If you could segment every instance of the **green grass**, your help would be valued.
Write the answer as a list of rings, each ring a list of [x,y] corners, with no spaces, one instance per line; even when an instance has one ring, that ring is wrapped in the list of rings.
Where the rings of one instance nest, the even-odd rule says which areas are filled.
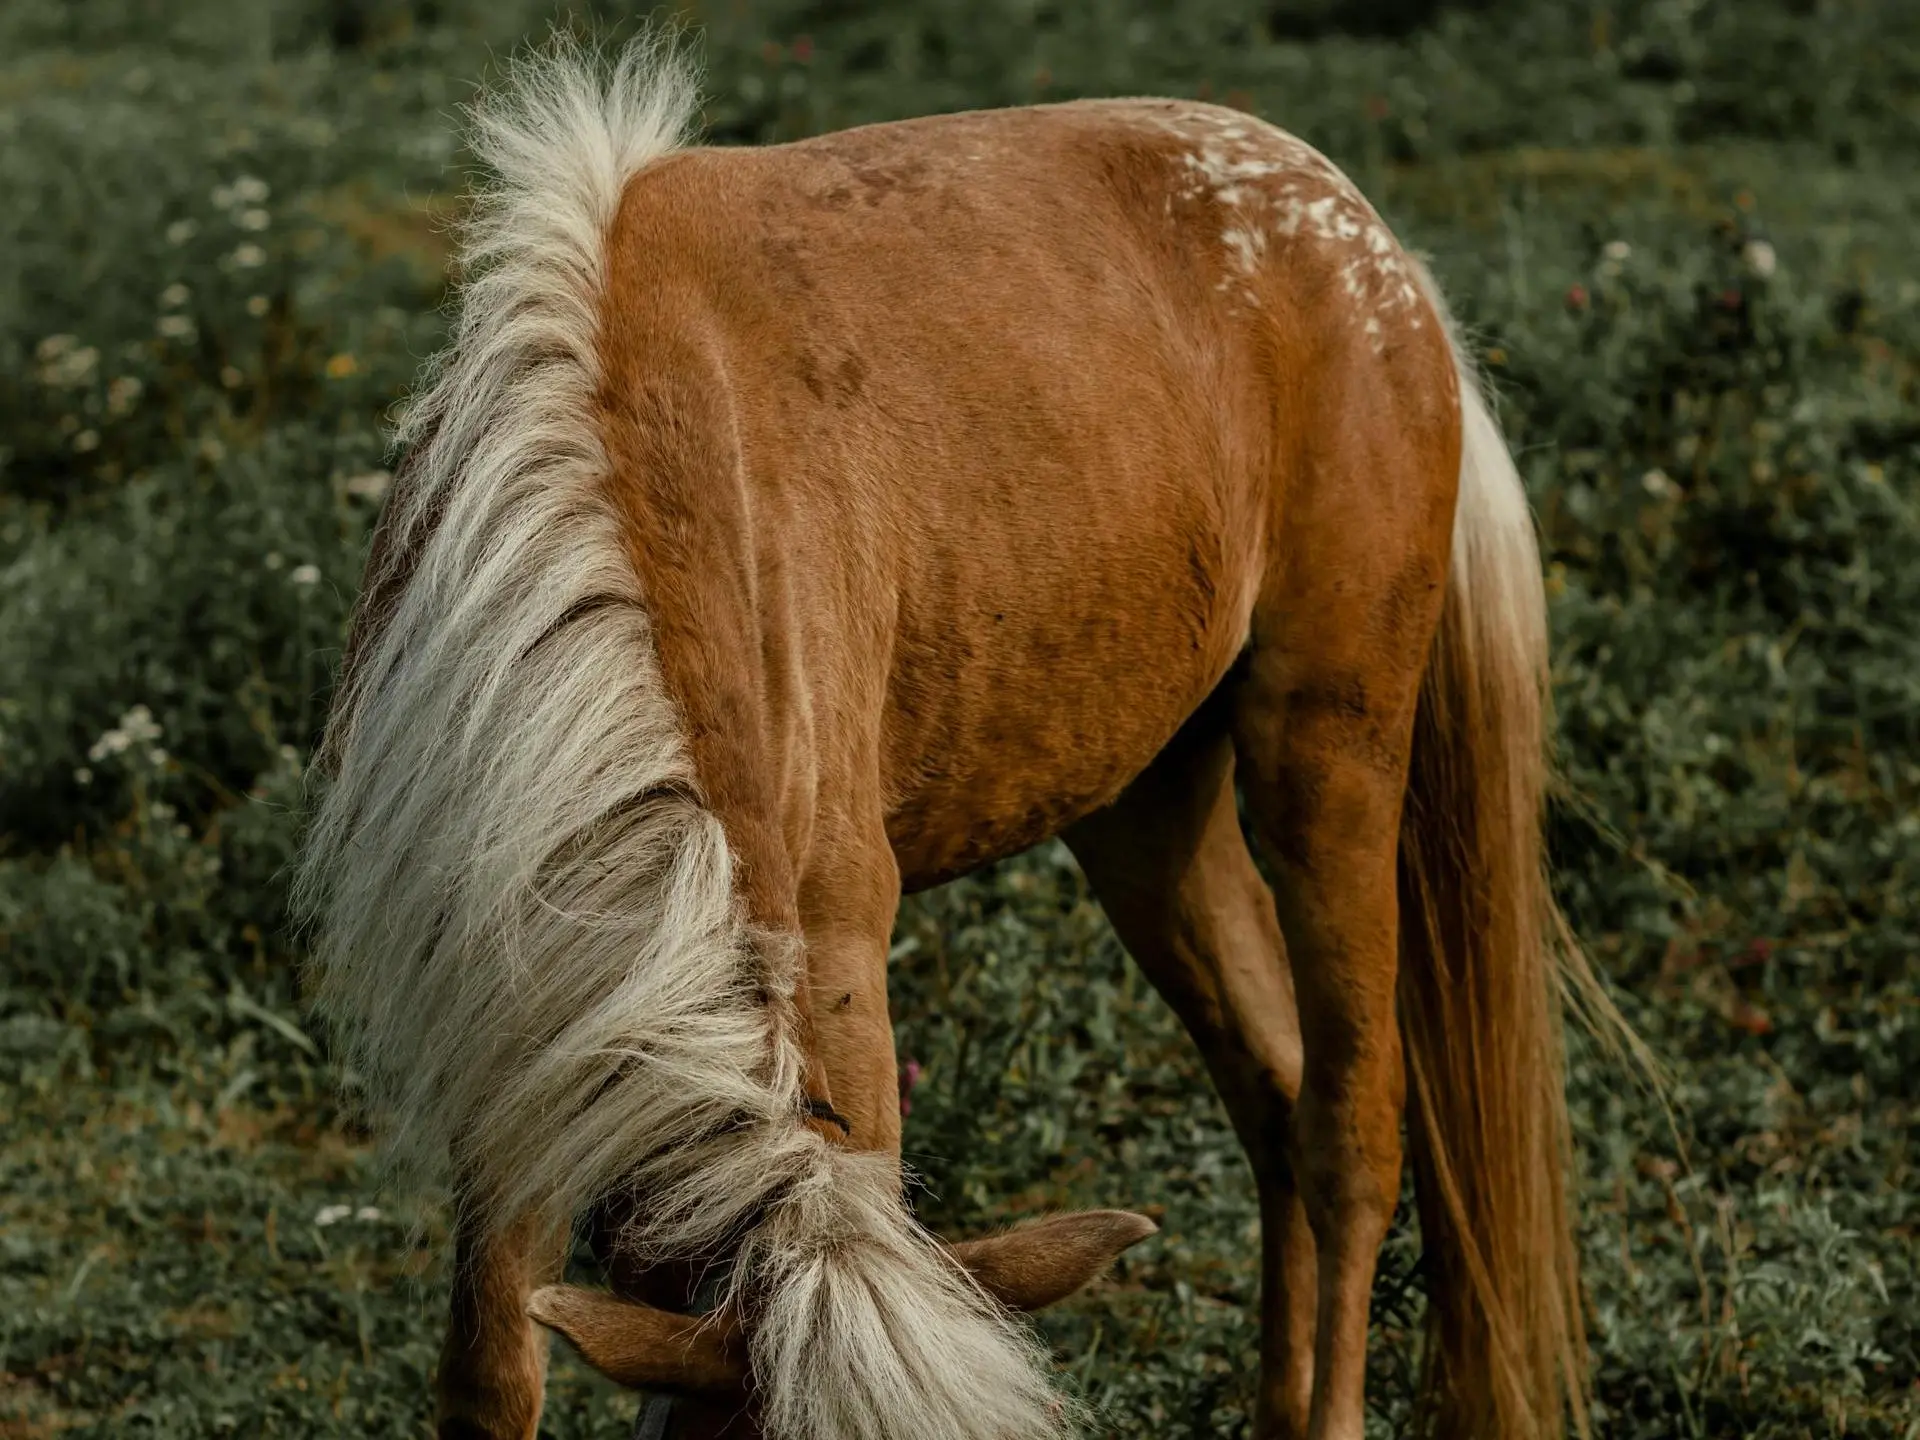
[[[1483,347],[1548,540],[1567,791],[1552,826],[1562,899],[1674,1081],[1675,1126],[1617,1070],[1580,1053],[1573,1072],[1601,1435],[1636,1439],[1919,1435],[1920,997],[1913,906],[1920,851],[1920,278],[1910,256],[1920,210],[1920,13],[1893,0],[1526,0],[1345,6],[1343,24],[1368,34],[1327,30],[1319,0],[1150,6],[1142,0],[713,4],[684,8],[704,28],[713,136],[748,143],[927,110],[1097,93],[1206,94],[1254,109],[1325,146],[1434,265]],[[441,1210],[380,1191],[374,1153],[339,1097],[353,1090],[303,1022],[283,892],[309,750],[378,499],[383,415],[443,333],[444,235],[461,180],[448,114],[497,55],[545,26],[545,10],[516,0],[14,1],[0,21],[0,698],[0,1435],[423,1435],[444,1287]],[[1124,1437],[1243,1433],[1253,1366],[1252,1182],[1188,1043],[1117,947],[1071,864],[1052,848],[908,903],[899,927],[894,1000],[902,1052],[924,1066],[905,1140],[930,1221],[956,1234],[1054,1205],[1127,1204],[1160,1216],[1165,1232],[1045,1324],[1066,1373]],[[1397,1228],[1377,1287],[1372,1396],[1381,1435],[1405,1415],[1420,1311],[1417,1234]],[[633,1404],[561,1356],[545,1427],[556,1438],[625,1434]]]

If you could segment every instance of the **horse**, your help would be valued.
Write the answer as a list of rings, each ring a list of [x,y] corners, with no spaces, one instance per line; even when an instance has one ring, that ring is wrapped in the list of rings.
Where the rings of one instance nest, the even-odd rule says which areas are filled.
[[[1302,141],[1244,112],[1176,99],[1089,100],[906,120],[757,148],[695,144],[698,75],[674,42],[654,35],[611,57],[560,40],[519,60],[473,111],[471,144],[493,178],[475,190],[451,335],[396,427],[406,458],[376,529],[341,664],[296,896],[312,925],[315,1002],[366,1080],[398,1181],[450,1185],[455,1221],[451,1317],[435,1385],[439,1436],[526,1440],[537,1432],[551,1332],[620,1384],[680,1395],[680,1432],[810,1440],[1040,1440],[1081,1425],[1019,1313],[1073,1292],[1154,1225],[1122,1210],[1070,1215],[951,1245],[922,1230],[905,1206],[886,964],[900,897],[1060,836],[1126,947],[1189,1029],[1250,1160],[1263,1221],[1257,1437],[1360,1440],[1370,1284],[1410,1156],[1431,1291],[1420,1423],[1441,1436],[1536,1440],[1585,1427],[1582,1318],[1568,1192],[1561,1010],[1594,980],[1564,936],[1542,858],[1551,702],[1542,567],[1522,482],[1437,286],[1342,172]],[[561,1284],[571,1228],[586,1216],[610,1289]]]

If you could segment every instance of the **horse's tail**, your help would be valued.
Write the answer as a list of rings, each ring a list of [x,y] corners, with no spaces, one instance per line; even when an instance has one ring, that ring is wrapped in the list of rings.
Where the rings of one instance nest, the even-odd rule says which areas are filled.
[[[1547,881],[1542,824],[1551,763],[1547,617],[1540,558],[1522,482],[1464,349],[1453,337],[1464,431],[1449,585],[1419,705],[1401,844],[1401,1021],[1410,1082],[1409,1125],[1423,1233],[1430,1321],[1422,1401],[1428,1433],[1496,1440],[1543,1440],[1563,1433],[1567,1409],[1585,1434],[1585,1340],[1568,1188],[1571,1150],[1563,1087],[1561,1004],[1566,988],[1613,1016],[1553,902]],[[1429,299],[1451,332],[1444,301],[1423,271]]]
[[[1057,1435],[1064,1419],[1031,1342],[909,1219],[892,1157],[846,1152],[807,1127],[794,1005],[798,940],[756,932],[743,917],[724,828],[709,809],[656,655],[644,591],[611,489],[599,422],[606,235],[631,175],[679,145],[697,110],[694,75],[663,41],[631,46],[611,68],[563,43],[515,66],[502,93],[478,107],[471,143],[497,178],[478,194],[462,253],[463,287],[451,341],[400,428],[411,453],[381,523],[323,753],[332,781],[314,813],[297,889],[314,932],[319,1004],[348,1045],[403,1181],[451,1173],[467,1215],[494,1226],[531,1214],[564,1220],[619,1189],[640,1196],[630,1241],[642,1256],[736,1255],[730,1299],[745,1308],[764,1427],[779,1440],[870,1440],[885,1433],[968,1440]]]

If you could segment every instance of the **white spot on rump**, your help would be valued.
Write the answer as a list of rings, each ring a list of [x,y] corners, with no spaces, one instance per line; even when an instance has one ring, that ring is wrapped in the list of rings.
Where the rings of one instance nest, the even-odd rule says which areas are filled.
[[[1389,322],[1419,329],[1419,294],[1408,281],[1408,261],[1395,239],[1353,183],[1322,155],[1297,137],[1237,112],[1198,106],[1153,114],[1150,122],[1184,141],[1173,193],[1182,201],[1222,206],[1232,217],[1219,233],[1231,267],[1250,278],[1268,258],[1269,242],[1305,239],[1338,272],[1340,287],[1370,341],[1380,347]]]

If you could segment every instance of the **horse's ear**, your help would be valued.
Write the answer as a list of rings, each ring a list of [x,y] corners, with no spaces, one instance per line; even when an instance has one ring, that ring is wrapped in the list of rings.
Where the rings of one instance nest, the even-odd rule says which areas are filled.
[[[528,1299],[527,1312],[531,1318],[563,1335],[597,1371],[627,1388],[700,1393],[725,1392],[743,1386],[748,1371],[744,1347],[736,1324],[728,1317],[680,1315],[622,1299],[602,1291],[557,1284],[539,1289]]]
[[[1153,1220],[1133,1212],[1109,1210],[1072,1213],[1052,1216],[996,1236],[951,1244],[951,1253],[990,1294],[1013,1310],[1033,1312],[1073,1294],[1104,1272],[1122,1251],[1158,1232]]]

